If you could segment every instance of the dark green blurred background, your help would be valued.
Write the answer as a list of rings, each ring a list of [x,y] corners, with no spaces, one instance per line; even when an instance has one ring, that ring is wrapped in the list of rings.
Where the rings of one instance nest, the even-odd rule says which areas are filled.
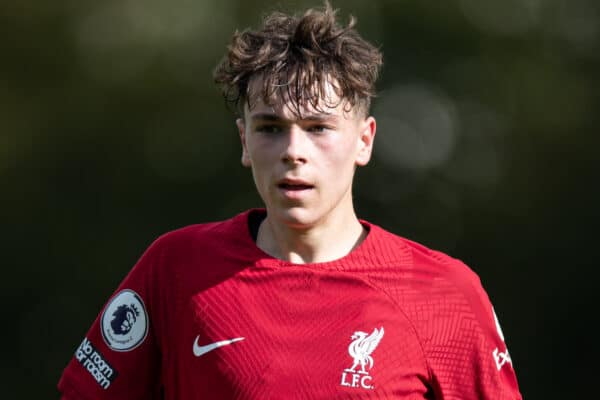
[[[575,399],[592,397],[597,369],[596,331],[592,327],[597,314],[596,259],[600,190],[597,177],[599,140],[600,72],[600,2],[593,0],[465,0],[429,1],[334,1],[344,18],[350,13],[358,17],[358,30],[384,50],[385,65],[373,111],[379,122],[374,159],[369,167],[358,171],[355,195],[359,215],[388,229],[465,260],[481,277],[499,315],[525,399]],[[212,83],[211,73],[234,29],[257,25],[261,15],[277,6],[269,1],[213,0],[131,0],[34,2],[29,0],[4,2],[0,9],[1,56],[0,61],[0,203],[3,321],[2,399],[56,398],[55,385],[64,367],[107,298],[151,241],[163,232],[193,223],[225,218],[260,203],[249,174],[239,163],[240,149],[233,119]],[[318,2],[282,1],[277,8],[298,9]]]

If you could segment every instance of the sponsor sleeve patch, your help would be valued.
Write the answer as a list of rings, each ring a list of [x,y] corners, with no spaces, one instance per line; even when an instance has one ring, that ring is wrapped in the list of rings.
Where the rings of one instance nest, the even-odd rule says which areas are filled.
[[[75,357],[103,389],[108,389],[118,374],[116,370],[112,367],[87,338],[85,337],[75,353]]]

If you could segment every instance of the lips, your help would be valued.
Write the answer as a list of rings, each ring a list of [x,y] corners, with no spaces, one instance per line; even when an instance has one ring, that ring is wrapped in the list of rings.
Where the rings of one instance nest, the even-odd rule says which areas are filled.
[[[287,191],[299,191],[308,190],[314,188],[314,185],[307,182],[301,180],[289,179],[285,179],[279,182],[278,182],[277,186],[281,189]]]

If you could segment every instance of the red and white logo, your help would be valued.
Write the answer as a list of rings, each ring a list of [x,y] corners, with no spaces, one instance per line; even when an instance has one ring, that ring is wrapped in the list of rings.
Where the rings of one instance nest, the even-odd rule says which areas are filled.
[[[371,334],[361,331],[355,331],[351,338],[353,339],[348,348],[348,353],[354,360],[351,367],[345,369],[342,373],[341,382],[341,386],[368,389],[373,389],[372,378],[368,372],[373,366],[374,361],[372,354],[382,339],[384,332],[383,326],[379,329],[375,328]]]

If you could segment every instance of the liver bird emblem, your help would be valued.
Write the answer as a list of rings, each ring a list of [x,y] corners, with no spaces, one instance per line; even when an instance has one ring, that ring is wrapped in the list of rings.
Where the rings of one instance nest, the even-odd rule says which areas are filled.
[[[368,368],[371,369],[373,365],[373,359],[371,355],[379,344],[384,334],[384,330],[382,326],[380,329],[375,328],[371,334],[361,331],[356,331],[351,337],[353,340],[349,346],[348,351],[350,355],[354,360],[352,367],[345,370],[349,372],[356,372],[356,368],[360,365],[360,370],[357,372],[363,374],[368,374],[365,368],[368,363]]]

